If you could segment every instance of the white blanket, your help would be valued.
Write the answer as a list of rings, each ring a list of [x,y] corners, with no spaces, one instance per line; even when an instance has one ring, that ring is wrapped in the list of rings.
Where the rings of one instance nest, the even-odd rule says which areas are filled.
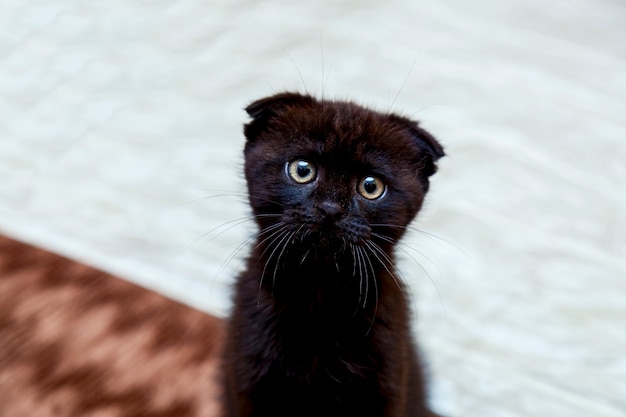
[[[445,144],[449,157],[442,160],[423,213],[399,253],[403,275],[410,285],[417,314],[416,331],[431,371],[434,407],[451,417],[525,416],[612,417],[626,414],[626,4],[609,0],[549,1],[369,1],[205,0],[159,1],[3,0],[0,4],[0,231],[83,260],[212,313],[226,314],[229,303],[228,289],[247,249],[238,245],[252,235],[241,172],[243,107],[252,100],[283,90],[307,91],[318,96],[347,99],[416,117]]]

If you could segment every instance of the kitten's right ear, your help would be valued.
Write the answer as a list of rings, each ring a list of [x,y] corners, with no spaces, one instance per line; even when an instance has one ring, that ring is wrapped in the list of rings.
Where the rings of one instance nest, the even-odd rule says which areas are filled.
[[[308,95],[296,93],[285,92],[257,100],[245,108],[246,112],[251,116],[253,120],[244,126],[244,134],[248,140],[255,138],[258,134],[266,128],[270,120],[278,114],[293,106],[311,105],[315,103],[315,99]]]

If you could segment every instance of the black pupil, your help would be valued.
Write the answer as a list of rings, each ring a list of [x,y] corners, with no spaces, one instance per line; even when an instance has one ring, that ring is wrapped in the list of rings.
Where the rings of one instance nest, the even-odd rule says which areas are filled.
[[[309,176],[311,172],[311,169],[308,162],[303,161],[299,161],[297,164],[297,175],[302,178],[305,178]]]
[[[366,179],[365,177],[363,184],[363,188],[368,194],[372,194],[376,192],[378,187],[376,182],[374,178],[372,177],[367,177]]]

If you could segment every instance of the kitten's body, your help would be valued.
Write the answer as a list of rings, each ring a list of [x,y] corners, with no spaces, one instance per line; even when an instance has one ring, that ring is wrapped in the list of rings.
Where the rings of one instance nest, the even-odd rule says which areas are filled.
[[[434,163],[443,153],[441,146],[415,123],[399,116],[382,114],[345,102],[317,101],[308,96],[286,93],[255,102],[247,109],[254,120],[246,126],[246,172],[251,204],[260,227],[260,232],[245,270],[238,279],[233,313],[230,321],[224,358],[224,386],[227,417],[298,416],[323,416],[422,417],[434,415],[427,410],[421,368],[411,337],[406,297],[393,266],[393,247],[420,208],[428,186],[428,178],[436,169]]]

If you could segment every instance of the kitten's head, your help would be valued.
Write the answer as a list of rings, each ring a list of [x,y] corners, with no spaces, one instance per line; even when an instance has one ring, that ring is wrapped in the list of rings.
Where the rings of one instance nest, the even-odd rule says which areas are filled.
[[[283,93],[256,101],[245,109],[253,119],[246,127],[245,172],[251,204],[262,231],[285,230],[293,233],[286,239],[302,241],[317,249],[335,253],[352,245],[366,245],[368,241],[374,241],[381,247],[388,247],[403,235],[407,224],[417,215],[429,186],[429,177],[436,172],[436,161],[444,155],[442,146],[415,122],[397,115],[376,112],[349,102],[317,100],[307,95]]]

